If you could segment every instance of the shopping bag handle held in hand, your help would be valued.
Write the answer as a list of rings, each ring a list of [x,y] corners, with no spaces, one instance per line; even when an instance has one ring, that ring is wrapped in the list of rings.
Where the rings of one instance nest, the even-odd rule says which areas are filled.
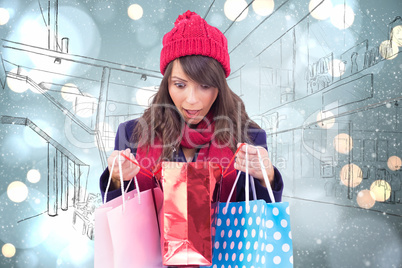
[[[125,190],[124,189],[124,183],[122,173],[121,159],[120,154],[118,156],[114,157],[111,169],[109,173],[110,173],[107,186],[105,192],[104,199],[106,203],[107,197],[107,196],[110,186],[112,178],[112,175],[115,163],[117,158],[118,158],[119,175],[120,179],[122,196],[123,202],[123,212],[125,209],[125,194],[129,188],[130,185],[133,179],[131,179],[127,186]],[[138,194],[138,203],[141,204],[140,193],[138,182],[136,177],[135,175],[134,180]]]
[[[258,155],[261,169],[266,187],[272,203],[276,202],[274,197],[272,188],[270,183],[268,177],[266,170],[264,167],[262,158],[260,153],[258,149],[257,151]],[[246,210],[250,209],[249,208],[249,183],[248,165],[246,165],[245,180],[245,192]],[[238,172],[237,176],[232,188],[225,207],[224,209],[225,213],[227,210],[232,196],[237,183],[240,176],[241,172]],[[246,164],[248,161],[247,144],[244,145],[246,145]],[[241,148],[244,144],[243,144],[238,148]],[[240,150],[238,149],[238,150],[236,153]]]

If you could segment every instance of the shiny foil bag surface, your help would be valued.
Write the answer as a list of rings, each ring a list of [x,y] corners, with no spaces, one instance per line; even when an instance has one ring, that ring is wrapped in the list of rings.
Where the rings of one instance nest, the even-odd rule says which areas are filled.
[[[162,251],[163,265],[212,265],[212,244],[211,224],[217,202],[218,194],[220,190],[221,168],[219,165],[209,162],[193,162],[189,163],[177,162],[161,162],[162,169],[160,178],[163,189],[164,197],[163,212],[161,221]]]

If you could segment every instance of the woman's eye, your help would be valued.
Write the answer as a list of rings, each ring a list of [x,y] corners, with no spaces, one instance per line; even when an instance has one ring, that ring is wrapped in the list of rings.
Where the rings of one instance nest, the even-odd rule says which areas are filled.
[[[174,85],[179,88],[182,88],[186,86],[182,83],[175,83]]]
[[[206,85],[202,85],[200,86],[204,89],[208,89],[212,86]]]

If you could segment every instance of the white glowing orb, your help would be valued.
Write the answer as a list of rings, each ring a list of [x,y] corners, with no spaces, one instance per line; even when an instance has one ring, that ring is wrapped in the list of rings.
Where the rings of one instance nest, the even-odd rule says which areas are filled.
[[[3,245],[2,249],[2,253],[5,257],[9,258],[12,258],[15,254],[16,253],[16,249],[14,245],[10,243],[7,243]]]
[[[32,19],[25,19],[19,30],[21,38],[20,42],[27,44],[29,44],[33,46],[48,47],[48,31],[47,27],[43,24],[43,21],[36,20]],[[30,53],[26,55],[30,57],[34,54]],[[51,34],[53,34],[53,29],[51,29]],[[46,57],[42,56],[40,57],[43,59]]]
[[[39,171],[35,169],[32,169],[28,171],[27,176],[27,180],[32,183],[36,183],[40,181],[41,175]]]
[[[341,169],[340,176],[342,184],[349,187],[355,187],[359,185],[362,181],[363,178],[362,171],[359,166],[358,166],[354,164],[347,164]]]
[[[337,5],[332,9],[331,14],[331,22],[336,28],[341,29],[345,29],[349,27],[353,24],[355,18],[355,14],[353,10],[350,6],[342,4],[338,5]]]
[[[336,151],[342,154],[348,154],[352,149],[353,145],[353,141],[351,137],[348,134],[344,133],[340,133],[334,138],[333,143],[334,146]]]
[[[400,170],[402,165],[402,161],[400,157],[396,156],[392,156],[388,158],[387,165],[390,170],[395,171]]]
[[[28,73],[29,81],[29,89],[33,92],[37,94],[41,94],[45,93],[49,89],[51,84],[52,84],[52,77],[47,73],[43,72],[33,69]]]
[[[322,112],[324,111],[320,111],[317,115],[317,120],[319,127],[323,128],[324,129],[328,129],[332,128],[335,123],[335,118],[333,118],[334,114],[332,112],[328,111]],[[327,118],[332,118],[330,119],[324,120]]]
[[[394,27],[393,28],[391,32],[392,41],[396,43],[398,46],[402,46],[402,25],[398,25]]]
[[[97,147],[102,150],[105,151],[112,151],[114,148],[114,139],[116,134],[109,124],[102,122],[100,122],[97,126],[97,130],[98,130],[101,136],[102,144],[99,144],[98,140],[96,136],[94,137],[94,141]]]
[[[28,189],[26,185],[22,182],[18,181],[13,181],[15,182],[10,183],[7,189],[7,194],[10,200],[17,203],[24,201],[27,198],[28,194]]]
[[[25,77],[14,78],[16,74],[23,76],[27,76],[29,74],[28,73],[25,69],[21,68],[20,69],[18,74],[18,68],[15,68],[10,71],[11,74],[8,75],[6,80],[7,82],[8,87],[13,91],[17,93],[21,93],[26,91],[29,87],[29,84],[27,84],[26,79]]]
[[[86,118],[90,117],[94,114],[97,109],[97,102],[96,98],[95,98],[89,94],[85,93],[87,94],[77,96],[73,102],[74,113],[78,116],[81,117]]]
[[[128,16],[133,20],[139,20],[143,15],[143,9],[140,5],[136,4],[133,4],[129,6],[128,11]]]
[[[334,59],[334,60],[330,62],[328,70],[328,73],[334,77],[339,77],[343,75],[345,73],[346,67],[344,62],[338,59]]]
[[[238,22],[243,20],[247,17],[248,13],[247,2],[244,0],[227,0],[224,5],[224,11],[225,15],[229,20],[234,21],[236,20]]]
[[[309,10],[312,16],[313,17],[318,20],[324,20],[328,18],[331,14],[332,8],[333,7],[331,1],[329,0],[324,0],[322,3],[322,0],[311,0],[309,4]]]
[[[136,100],[139,105],[145,106],[149,106],[152,101],[153,96],[156,94],[156,88],[154,87],[145,87],[142,89],[137,90],[136,95]]]
[[[275,4],[274,5],[274,0],[255,0],[252,4],[253,9],[255,13],[261,16],[265,16],[269,15],[273,12]]]
[[[0,25],[6,25],[10,18],[9,12],[6,9],[2,8],[0,8]]]
[[[61,89],[61,95],[63,99],[69,102],[74,102],[77,96],[81,96],[80,92],[75,84],[71,83],[66,83]]]
[[[389,183],[384,180],[376,180],[371,184],[370,191],[372,196],[376,201],[380,202],[384,202],[390,198],[391,192],[391,187]]]
[[[357,195],[356,200],[358,204],[361,208],[368,209],[372,208],[375,204],[375,202],[376,202],[371,194],[370,190],[361,190]]]
[[[395,42],[388,40],[386,40],[382,42],[379,47],[379,52],[382,57],[388,60],[391,60],[397,57],[399,50],[398,44]]]

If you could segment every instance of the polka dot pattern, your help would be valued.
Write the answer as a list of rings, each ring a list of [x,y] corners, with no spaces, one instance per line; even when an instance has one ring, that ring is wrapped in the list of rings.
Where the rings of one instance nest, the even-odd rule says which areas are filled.
[[[282,267],[284,268],[293,267],[293,252],[290,226],[289,205],[287,202],[268,204],[262,200],[250,201],[250,207],[246,208],[245,202],[230,203],[227,211],[223,211],[227,203],[220,203],[217,218],[216,235],[214,238],[213,259],[211,267],[228,268],[255,267],[253,268],[266,267]]]

